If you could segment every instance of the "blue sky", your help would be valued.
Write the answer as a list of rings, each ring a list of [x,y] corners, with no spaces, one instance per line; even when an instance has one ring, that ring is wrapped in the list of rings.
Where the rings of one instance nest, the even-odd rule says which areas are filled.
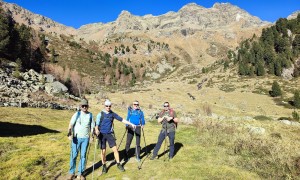
[[[3,0],[6,2],[15,3],[33,12],[50,18],[65,25],[78,28],[82,25],[98,22],[108,23],[107,22],[115,21],[122,10],[126,10],[132,13],[132,14],[142,16],[146,14],[160,15],[168,12],[169,11],[173,11],[177,12],[180,8],[188,3],[192,3],[193,2],[204,7],[208,8],[212,7],[215,2],[228,2],[241,8],[265,21],[273,22],[281,17],[285,17],[300,9],[300,0],[221,0],[217,1],[211,0],[137,0],[82,0]]]

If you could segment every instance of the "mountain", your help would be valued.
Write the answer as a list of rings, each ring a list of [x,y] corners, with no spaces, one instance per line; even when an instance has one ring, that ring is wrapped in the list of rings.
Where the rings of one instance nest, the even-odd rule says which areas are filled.
[[[33,28],[40,31],[44,31],[48,33],[55,33],[60,34],[62,33],[68,35],[72,35],[76,33],[76,29],[72,28],[73,27],[68,27],[64,25],[54,21],[51,19],[41,15],[32,13],[28,10],[21,7],[16,4],[12,3],[7,3],[1,0],[0,2],[0,6],[5,10],[9,11],[14,20],[20,24],[24,24]]]
[[[198,74],[202,68],[212,64],[218,60],[225,59],[228,50],[234,50],[240,42],[247,38],[252,37],[254,33],[260,35],[262,28],[270,26],[271,23],[263,21],[236,6],[226,3],[216,3],[210,8],[205,8],[194,3],[191,3],[184,6],[177,12],[168,12],[159,16],[148,15],[142,16],[136,16],[127,11],[122,11],[115,21],[107,23],[97,23],[84,25],[78,29],[65,26],[41,15],[35,14],[15,4],[1,2],[1,3],[2,8],[9,11],[14,20],[18,23],[27,25],[50,38],[48,48],[50,50],[55,48],[55,53],[59,55],[60,60],[56,63],[63,67],[77,68],[79,72],[94,79],[92,81],[98,81],[99,75],[105,84],[110,84],[124,82],[147,79],[151,80],[161,78],[169,75],[174,76],[182,74]],[[89,64],[98,70],[87,70],[87,68],[80,68],[85,64]],[[102,59],[103,63],[99,65],[98,59]],[[75,65],[78,61],[81,65]],[[47,55],[51,58],[51,53]]]

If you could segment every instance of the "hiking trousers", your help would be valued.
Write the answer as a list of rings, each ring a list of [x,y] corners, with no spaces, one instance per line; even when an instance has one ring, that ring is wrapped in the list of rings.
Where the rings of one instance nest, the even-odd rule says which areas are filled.
[[[140,144],[141,130],[141,126],[136,126],[135,130],[134,132],[132,128],[128,128],[127,135],[127,139],[125,148],[126,150],[126,154],[128,157],[128,151],[129,153],[131,143],[134,136],[135,134],[136,138],[136,148],[137,146],[136,151],[137,151],[136,154],[137,157],[140,157],[140,148],[141,150]]]
[[[170,144],[169,158],[172,158],[174,156],[174,152],[175,148],[174,147],[175,135],[175,131],[167,133],[165,130],[161,130],[160,135],[159,133],[157,144],[156,144],[153,152],[153,156],[157,156],[159,150],[163,142],[167,135],[169,138],[169,146]]]
[[[89,142],[89,138],[80,138],[74,137],[72,141],[71,153],[70,158],[70,165],[69,174],[75,174],[76,166],[76,160],[78,155],[79,149],[80,151],[80,158],[78,170],[78,175],[81,175],[84,171],[85,170],[86,158],[87,149]]]

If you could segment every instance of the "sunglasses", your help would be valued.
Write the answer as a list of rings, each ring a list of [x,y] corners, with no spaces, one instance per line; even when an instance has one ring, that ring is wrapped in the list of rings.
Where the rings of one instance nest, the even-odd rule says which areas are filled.
[[[83,105],[80,107],[84,108],[88,108],[88,105]]]
[[[169,107],[169,105],[164,105],[164,107]]]
[[[138,106],[140,105],[138,104],[132,104]]]
[[[109,106],[105,106],[107,107],[111,107],[111,105]]]

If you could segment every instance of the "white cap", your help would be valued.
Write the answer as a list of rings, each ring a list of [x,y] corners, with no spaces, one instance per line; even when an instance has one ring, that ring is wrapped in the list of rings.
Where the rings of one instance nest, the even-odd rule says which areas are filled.
[[[112,104],[111,101],[110,101],[107,99],[106,98],[104,105],[106,106],[110,106]]]

